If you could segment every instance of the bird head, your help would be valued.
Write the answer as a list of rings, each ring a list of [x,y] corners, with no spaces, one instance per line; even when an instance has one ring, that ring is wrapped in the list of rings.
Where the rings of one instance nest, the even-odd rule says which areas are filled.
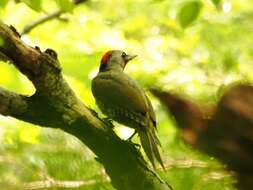
[[[129,55],[124,52],[120,50],[111,50],[107,52],[103,55],[103,56],[101,60],[99,71],[100,72],[106,71],[107,70],[111,70],[113,69],[123,71],[126,65],[130,60],[134,59],[137,55]]]

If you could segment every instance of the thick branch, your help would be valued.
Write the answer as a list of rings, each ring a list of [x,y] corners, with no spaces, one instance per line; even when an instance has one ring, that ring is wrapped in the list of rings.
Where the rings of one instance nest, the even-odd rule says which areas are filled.
[[[37,61],[40,55],[40,54],[37,50],[26,45],[20,40],[20,37],[14,29],[13,27],[9,28],[9,27],[0,23],[1,24],[0,35],[1,41],[0,46],[0,50],[1,54],[13,61],[14,65],[24,74],[29,78],[34,75],[35,75],[39,72],[38,67]]]
[[[29,97],[16,94],[0,88],[0,113],[4,115],[8,115],[22,120],[42,126],[59,128],[73,135],[79,139],[85,144],[97,155],[98,159],[104,166],[107,173],[110,176],[113,186],[120,190],[170,190],[169,185],[161,180],[156,174],[149,169],[146,163],[138,150],[130,143],[123,141],[112,131],[110,126],[106,124],[100,119],[77,98],[74,93],[66,82],[62,77],[61,70],[56,53],[52,50],[47,50],[43,53],[38,48],[34,49],[26,45],[20,40],[19,36],[15,31],[4,24],[0,23],[0,36],[3,40],[3,44],[0,48],[0,52],[12,60],[14,65],[24,74],[29,78],[36,88],[36,92],[33,96]]]
[[[0,114],[5,115],[18,115],[26,111],[28,106],[26,98],[28,97],[14,93],[0,87]]]
[[[30,97],[11,92],[1,87],[0,88],[0,114],[2,115],[15,117],[15,118],[32,123],[39,125],[51,127],[60,126],[64,124],[62,121],[62,116],[58,113],[54,111],[50,105],[48,105],[48,100],[43,97],[36,94]]]

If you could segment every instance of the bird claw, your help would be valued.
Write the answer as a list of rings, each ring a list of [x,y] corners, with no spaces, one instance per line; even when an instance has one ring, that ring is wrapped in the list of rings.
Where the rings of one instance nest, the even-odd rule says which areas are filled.
[[[127,139],[126,142],[130,144],[131,145],[132,145],[138,149],[139,151],[141,147],[141,145],[136,143],[135,143],[130,140],[132,139]]]
[[[134,132],[127,140],[131,142],[132,139],[137,133],[136,129]]]
[[[135,147],[139,150],[141,147],[142,146],[136,143],[134,143],[133,144],[132,139],[137,133],[136,129],[134,132],[126,141],[132,145],[134,145],[134,147]]]
[[[90,108],[88,108],[90,112],[91,112],[93,116],[98,117],[98,113],[92,109]]]

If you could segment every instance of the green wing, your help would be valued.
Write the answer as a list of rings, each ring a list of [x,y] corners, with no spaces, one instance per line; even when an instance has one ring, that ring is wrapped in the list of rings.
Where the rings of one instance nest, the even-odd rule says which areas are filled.
[[[150,109],[150,105],[151,105],[144,92],[136,82],[122,72],[118,73],[106,72],[101,74],[100,72],[99,77],[95,77],[92,82],[92,92],[96,100],[103,102],[104,106],[109,107],[107,108],[114,107],[119,107],[129,111],[144,114],[148,113]]]

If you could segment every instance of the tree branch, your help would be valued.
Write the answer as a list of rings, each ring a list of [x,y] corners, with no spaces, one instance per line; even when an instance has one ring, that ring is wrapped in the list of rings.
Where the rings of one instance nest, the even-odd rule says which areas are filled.
[[[27,34],[28,33],[35,28],[40,25],[46,22],[55,18],[57,18],[65,11],[60,10],[56,10],[58,11],[53,12],[41,17],[36,20],[35,20],[29,24],[25,26],[22,32],[21,31],[21,35]]]
[[[0,87],[0,114],[5,115],[18,115],[26,111],[28,106],[27,105],[26,96],[20,95],[9,91]]]
[[[20,72],[27,76],[36,88],[36,93],[29,97],[10,92],[2,88],[0,90],[0,114],[14,117],[27,122],[42,126],[59,128],[73,135],[79,139],[85,144],[96,154],[99,162],[103,164],[107,173],[110,177],[114,187],[120,190],[167,190],[171,189],[169,185],[161,180],[154,172],[150,170],[147,164],[140,153],[133,144],[122,140],[115,134],[109,125],[104,122],[99,118],[79,100],[64,79],[61,73],[60,63],[58,62],[56,53],[49,49],[42,53],[38,47],[33,48],[24,44],[21,40],[18,34],[13,27],[9,27],[0,22],[0,37],[3,42],[0,46],[0,52],[10,59]]]
[[[49,178],[49,179],[24,183],[23,188],[25,190],[31,190],[40,189],[51,188],[49,189],[58,188],[77,188],[90,186],[98,184],[99,182],[95,180],[77,181],[68,181],[56,180],[52,178]],[[103,181],[108,183],[108,180],[105,180]]]
[[[35,28],[40,25],[55,18],[58,18],[64,13],[66,12],[60,9],[58,10],[57,10],[53,12],[41,17],[36,20],[35,20],[26,26],[24,28],[22,32],[21,31],[21,35],[27,34],[28,33]],[[88,0],[74,0],[73,3],[73,4],[78,5],[87,1]]]

